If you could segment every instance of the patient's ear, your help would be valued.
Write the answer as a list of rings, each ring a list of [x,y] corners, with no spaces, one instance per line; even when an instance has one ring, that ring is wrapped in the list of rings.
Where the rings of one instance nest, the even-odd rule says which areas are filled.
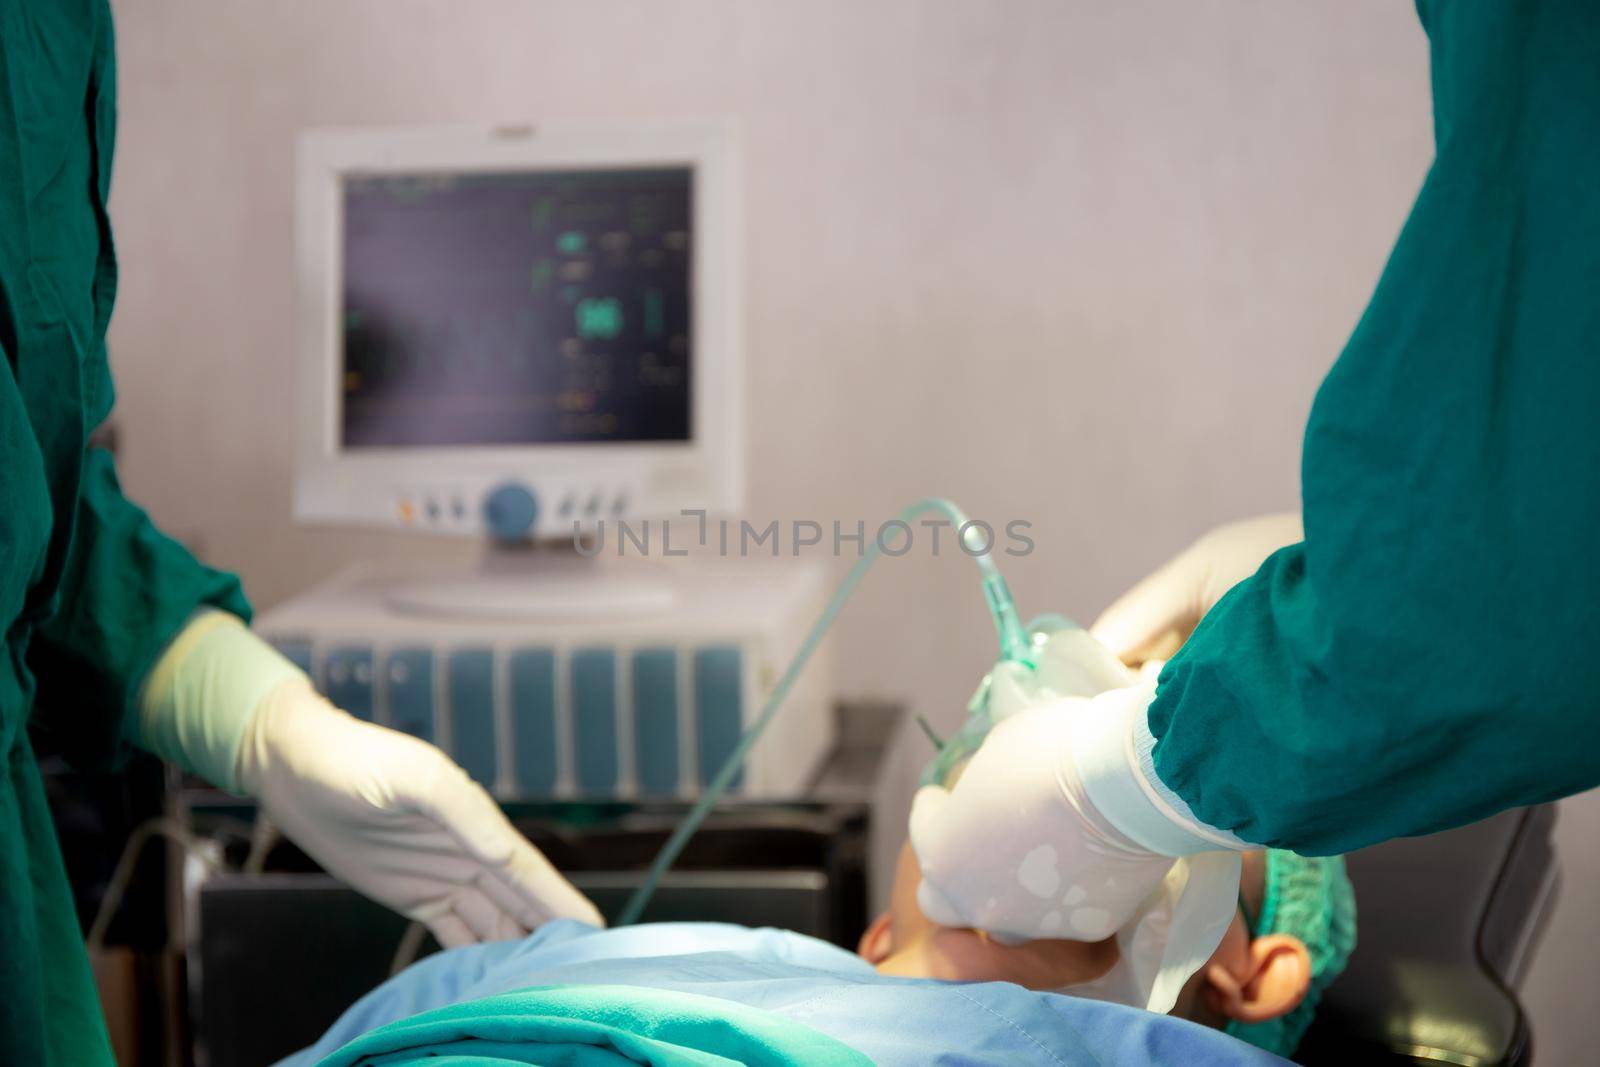
[[[1214,962],[1206,968],[1207,999],[1213,1009],[1229,1018],[1245,1022],[1259,1022],[1282,1016],[1295,1008],[1305,996],[1310,984],[1311,964],[1308,949],[1298,938],[1282,934],[1271,934],[1250,940],[1243,973]]]
[[[863,934],[858,944],[858,954],[867,962],[875,966],[888,958],[892,951],[892,937],[891,914],[887,911],[878,915]]]

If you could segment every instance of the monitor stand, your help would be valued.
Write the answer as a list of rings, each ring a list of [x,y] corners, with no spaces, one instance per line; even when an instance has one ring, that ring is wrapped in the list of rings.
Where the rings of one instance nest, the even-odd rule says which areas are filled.
[[[398,584],[385,595],[389,608],[406,614],[474,620],[553,619],[592,619],[666,611],[674,605],[676,592],[657,568],[635,565],[621,567],[598,556],[586,557],[567,543],[556,546],[494,546],[485,554],[476,573]]]

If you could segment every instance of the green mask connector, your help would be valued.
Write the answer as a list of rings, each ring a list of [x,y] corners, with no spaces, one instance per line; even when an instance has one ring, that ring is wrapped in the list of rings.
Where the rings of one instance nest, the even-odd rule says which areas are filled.
[[[958,769],[976,752],[997,722],[1028,707],[1062,697],[1091,697],[1105,690],[1130,684],[1133,675],[1113,654],[1073,621],[1059,614],[1048,614],[1035,619],[1024,629],[1027,653],[1003,657],[982,680],[967,706],[967,716],[961,727],[943,744],[935,743],[937,753],[924,768],[919,784],[950,786]]]

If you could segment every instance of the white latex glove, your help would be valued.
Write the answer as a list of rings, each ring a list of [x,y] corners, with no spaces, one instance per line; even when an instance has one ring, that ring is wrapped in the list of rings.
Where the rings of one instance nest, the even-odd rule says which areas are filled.
[[[427,925],[444,947],[520,936],[551,918],[568,917],[603,926],[599,913],[507,820],[487,792],[433,745],[402,733],[355,719],[318,696],[302,675],[273,687],[249,721],[238,755],[236,778],[286,835],[334,875],[375,900]]]
[[[944,926],[977,928],[1006,940],[1045,938],[1099,941],[1123,926],[1170,869],[1175,856],[1239,846],[1173,811],[1144,778],[1131,739],[1135,717],[1141,719],[1156,684],[1148,675],[1131,686],[1090,698],[1066,697],[1019,712],[995,725],[952,789],[926,785],[914,796],[909,836],[923,873],[918,904],[929,920]]]
[[[1212,530],[1115,601],[1091,626],[1090,633],[1127,663],[1168,658],[1187,639],[1201,619],[1231,587],[1255,573],[1268,556],[1280,548],[1303,540],[1303,526],[1298,512],[1263,516],[1228,524]]]

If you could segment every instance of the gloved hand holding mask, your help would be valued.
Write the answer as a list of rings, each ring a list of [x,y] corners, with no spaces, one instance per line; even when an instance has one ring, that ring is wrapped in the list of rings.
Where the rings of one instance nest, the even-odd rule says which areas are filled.
[[[929,919],[941,925],[978,928],[1002,939],[1063,938],[1095,942],[1115,935],[1122,955],[1116,995],[1158,1011],[1168,1011],[1183,983],[1209,956],[1234,916],[1243,843],[1198,826],[1171,811],[1144,779],[1138,751],[1129,743],[1132,722],[1154,693],[1154,670],[1141,675],[1128,670],[1085,632],[1059,619],[1032,626],[1035,666],[1000,663],[985,680],[971,704],[969,722],[931,764],[913,804],[909,833],[923,876],[917,901]]]

